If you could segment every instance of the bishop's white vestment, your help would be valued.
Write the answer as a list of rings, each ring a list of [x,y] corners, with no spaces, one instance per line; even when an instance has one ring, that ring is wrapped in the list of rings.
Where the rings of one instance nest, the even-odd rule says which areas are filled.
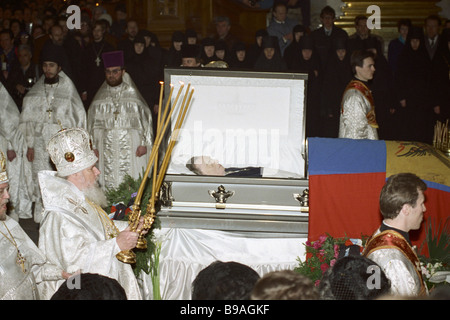
[[[9,191],[11,199],[11,208],[9,212],[10,216],[17,220],[19,218],[26,219],[32,217],[32,202],[33,184],[31,174],[31,164],[27,161],[26,156],[27,146],[22,132],[18,129],[19,125],[20,113],[14,101],[9,94],[4,86],[0,82],[0,149],[7,157],[7,150],[14,150],[16,156],[14,160],[7,162],[7,171],[9,179]]]
[[[339,129],[339,138],[362,139],[378,140],[378,135],[377,130],[378,126],[375,119],[375,108],[372,95],[368,87],[362,81],[353,80],[348,85],[344,92],[341,104],[341,111]]]
[[[363,254],[368,258],[378,264],[383,270],[388,278],[391,282],[391,287],[390,292],[395,296],[414,296],[427,295],[428,291],[422,277],[420,262],[414,250],[404,237],[399,233],[392,230],[388,230],[381,232],[378,229],[367,243]]]
[[[0,222],[0,300],[38,300],[39,296],[35,281],[40,281],[42,267],[45,263],[45,257],[16,221],[6,215],[6,220]],[[23,270],[21,265],[17,263],[18,251],[14,245],[7,237],[11,240],[11,234],[21,254],[25,258]]]
[[[105,81],[95,96],[89,108],[87,129],[93,140],[93,147],[99,151],[98,167],[101,173],[99,182],[104,190],[118,187],[125,176],[129,175],[136,179],[145,171],[151,151],[153,138],[151,111],[129,75],[124,72],[122,84],[115,87],[109,86]],[[138,146],[147,146],[147,153],[140,157],[135,156]]]
[[[37,285],[42,299],[50,299],[64,281],[61,275],[62,270],[71,273],[81,270],[82,273],[94,273],[103,275],[117,280],[125,290],[128,300],[134,300],[141,299],[141,292],[131,266],[121,262],[114,256],[121,251],[116,242],[115,236],[129,225],[126,221],[111,221],[103,210],[87,200],[82,192],[75,185],[63,178],[57,177],[56,171],[41,171],[38,176],[41,189],[44,208],[43,218],[39,232],[39,247],[50,263],[58,267],[54,274],[46,274],[45,279],[54,279],[50,281],[43,281]],[[111,228],[115,225],[117,230]]]
[[[32,164],[34,186],[35,218],[36,222],[40,221],[42,207],[37,175],[40,170],[54,170],[47,149],[47,144],[52,135],[58,132],[62,128],[68,128],[77,127],[86,129],[86,112],[80,97],[71,79],[62,71],[59,71],[59,81],[52,85],[44,83],[45,76],[43,75],[24,97],[22,111],[20,119],[20,127],[25,137],[28,148],[34,148],[34,160]]]

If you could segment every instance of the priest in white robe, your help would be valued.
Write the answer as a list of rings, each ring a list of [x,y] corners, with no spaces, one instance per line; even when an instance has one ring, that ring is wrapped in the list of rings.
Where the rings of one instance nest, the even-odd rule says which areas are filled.
[[[124,289],[129,300],[141,300],[141,292],[131,266],[118,260],[115,256],[121,251],[133,249],[136,245],[139,234],[130,230],[127,221],[112,221],[101,208],[107,204],[105,195],[98,185],[98,177],[100,173],[95,165],[98,159],[93,150],[88,133],[82,128],[68,128],[60,131],[50,139],[48,146],[48,152],[58,171],[39,171],[39,181],[44,207],[43,218],[39,232],[39,247],[45,255],[49,263],[57,266],[59,271],[65,270],[69,275],[76,276],[76,272],[100,274],[117,280]],[[65,279],[60,272],[55,272],[51,281],[42,281],[37,285],[42,299],[50,299],[63,283]]]
[[[27,146],[22,132],[18,129],[19,125],[20,113],[14,101],[5,88],[0,82],[0,150],[6,155],[8,162],[7,169],[9,177],[9,193],[11,197],[11,206],[9,212],[10,217],[16,220],[32,218],[32,189],[31,164],[26,159]]]
[[[72,81],[61,69],[60,62],[60,58],[56,52],[43,50],[42,54],[43,68],[44,73],[38,81],[31,89],[24,98],[20,122],[20,127],[25,137],[28,146],[27,155],[27,159],[32,163],[33,179],[33,193],[35,205],[34,214],[35,221],[39,223],[42,217],[42,203],[39,188],[37,181],[37,173],[42,170],[52,170],[53,168],[46,150],[46,146],[51,136],[63,127],[67,128],[74,127],[86,128],[86,113],[81,99]]]
[[[35,300],[39,299],[39,295],[36,284],[37,279],[40,278],[42,267],[45,263],[45,257],[16,221],[7,215],[7,204],[10,198],[8,191],[9,184],[8,175],[6,168],[6,158],[0,151],[0,300]]]
[[[129,175],[136,179],[145,171],[152,146],[153,138],[152,118],[150,110],[147,104],[129,75],[124,69],[123,51],[115,51],[102,54],[105,70],[106,79],[95,96],[88,110],[88,131],[93,138],[94,149],[99,158],[98,167],[102,174],[100,178],[100,185],[104,190],[117,188],[125,176]]]

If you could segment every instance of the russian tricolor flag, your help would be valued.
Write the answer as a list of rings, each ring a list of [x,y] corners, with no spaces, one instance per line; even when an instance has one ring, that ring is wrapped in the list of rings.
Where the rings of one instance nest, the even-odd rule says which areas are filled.
[[[427,144],[412,142],[405,142],[374,140],[334,139],[325,138],[308,138],[308,167],[310,200],[309,217],[309,232],[308,237],[310,241],[318,240],[319,236],[328,233],[334,237],[344,237],[359,238],[363,235],[370,236],[380,225],[382,218],[379,208],[379,198],[380,192],[387,178],[393,174],[404,172],[411,172],[419,176],[427,184],[425,221],[432,221],[443,224],[450,214],[450,160]],[[425,240],[425,222],[419,231],[410,232],[410,237],[414,245],[420,248]]]

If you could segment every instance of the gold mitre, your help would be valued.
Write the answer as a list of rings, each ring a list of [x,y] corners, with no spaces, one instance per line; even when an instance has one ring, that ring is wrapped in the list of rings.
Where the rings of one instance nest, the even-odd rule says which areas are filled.
[[[98,159],[93,150],[89,135],[83,128],[70,128],[68,129],[63,129],[51,137],[48,143],[47,148],[51,159],[55,165],[59,175],[66,176],[79,172],[95,164]]]
[[[6,183],[9,182],[9,181],[6,169],[6,159],[2,151],[0,151],[0,184]]]

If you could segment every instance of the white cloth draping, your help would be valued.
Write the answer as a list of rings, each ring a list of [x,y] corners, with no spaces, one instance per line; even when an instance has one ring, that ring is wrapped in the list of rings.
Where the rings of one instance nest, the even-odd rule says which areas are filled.
[[[272,271],[287,269],[294,269],[298,264],[298,257],[304,257],[305,249],[304,244],[307,239],[300,237],[288,237],[281,234],[272,235],[268,233],[237,232],[213,230],[170,228],[164,228],[155,231],[156,238],[162,240],[159,269],[161,299],[166,300],[191,300],[191,284],[199,272],[218,259],[223,262],[234,261],[247,265],[252,268],[261,276]],[[141,284],[143,288],[144,299],[152,299],[152,291],[151,276],[142,272],[141,277]]]

